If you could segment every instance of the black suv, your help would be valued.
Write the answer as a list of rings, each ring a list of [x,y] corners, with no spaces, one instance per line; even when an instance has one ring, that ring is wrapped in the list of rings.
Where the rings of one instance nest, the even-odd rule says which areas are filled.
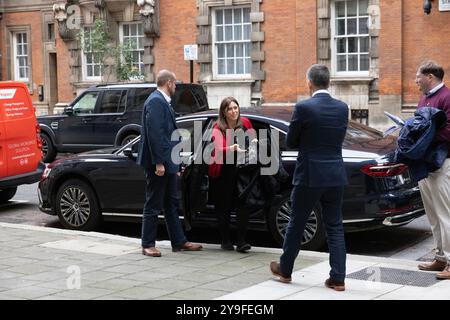
[[[144,103],[147,98],[156,88],[156,83],[143,83],[141,84],[128,84],[100,85],[92,87],[86,90],[64,109],[64,114],[38,117],[43,145],[44,162],[50,162],[54,160],[58,152],[80,152],[107,147],[124,145],[140,134],[141,115]],[[209,109],[206,95],[201,85],[177,83],[176,91],[172,101],[172,105],[177,115],[182,115]]]

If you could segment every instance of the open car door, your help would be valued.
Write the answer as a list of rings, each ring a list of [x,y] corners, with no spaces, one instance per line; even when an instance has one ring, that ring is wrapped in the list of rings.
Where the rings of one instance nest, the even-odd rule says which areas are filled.
[[[191,230],[192,220],[198,212],[205,212],[208,201],[209,186],[208,167],[203,158],[203,150],[211,142],[211,131],[214,119],[201,118],[194,121],[203,121],[201,125],[202,129],[201,133],[192,130],[191,139],[192,139],[191,144],[193,152],[190,155],[183,153],[187,160],[185,164],[185,168],[181,178],[181,206],[183,213],[185,226],[186,230]],[[178,123],[179,128],[185,126],[186,130],[190,126],[182,123]],[[195,127],[199,128],[201,126],[197,123]]]

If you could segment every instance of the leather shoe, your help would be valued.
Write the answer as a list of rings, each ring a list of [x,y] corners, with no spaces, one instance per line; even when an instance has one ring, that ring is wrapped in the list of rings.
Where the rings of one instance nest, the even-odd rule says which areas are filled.
[[[157,249],[154,247],[150,247],[148,248],[142,248],[142,254],[146,256],[155,257],[161,257],[161,252]]]
[[[202,250],[202,245],[189,242],[185,242],[186,243],[179,245],[171,247],[173,252],[186,251],[198,251]]]
[[[442,261],[436,260],[432,261],[434,262],[428,263],[422,263],[418,265],[418,267],[420,270],[427,271],[444,271],[447,265],[447,263]]]
[[[328,278],[325,282],[325,286],[328,288],[335,289],[333,290],[340,291],[345,291],[345,282],[339,282],[334,280],[330,278]]]
[[[242,243],[244,244],[238,244],[236,248],[237,253],[238,252],[245,253],[251,249],[251,248],[250,244],[246,243]]]
[[[442,280],[449,280],[450,278],[450,264],[447,264],[446,268],[441,272],[439,272],[436,274],[436,278]]]
[[[289,276],[283,275],[280,270],[280,266],[278,262],[274,261],[273,260],[270,264],[270,270],[272,273],[274,275],[278,277],[278,281],[284,283],[290,283],[292,280],[293,279]]]

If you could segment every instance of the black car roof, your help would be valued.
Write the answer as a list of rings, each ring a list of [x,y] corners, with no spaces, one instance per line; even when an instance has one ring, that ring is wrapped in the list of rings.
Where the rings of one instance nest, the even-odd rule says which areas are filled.
[[[286,106],[277,106],[273,107],[257,107],[241,108],[241,116],[250,116],[254,118],[258,118],[259,117],[271,119],[271,120],[276,122],[283,123],[283,125],[288,126],[292,118],[294,107]],[[374,128],[368,126],[357,122],[353,120],[349,120],[349,128],[353,128],[357,130],[362,130],[369,134],[373,137],[381,137],[382,133]],[[203,116],[213,117],[218,115],[218,109],[210,109],[210,110],[194,113],[177,118],[180,119],[186,119],[190,117],[194,117]]]
[[[104,84],[100,84],[89,87],[88,91],[89,90],[102,89],[106,89],[137,88],[155,88],[157,87],[156,83],[151,83],[149,82],[143,83],[139,82],[141,83],[118,83]],[[200,86],[199,84],[181,83],[176,82],[176,86]]]
[[[280,120],[288,125],[291,119],[293,111],[293,107],[285,106],[287,107],[276,106],[278,107],[257,107],[241,108],[241,115],[243,116],[264,117],[270,118],[274,120]],[[184,116],[181,118],[186,118],[196,116],[194,117],[203,116],[217,116],[218,112],[218,109],[211,109],[207,111],[199,112]]]

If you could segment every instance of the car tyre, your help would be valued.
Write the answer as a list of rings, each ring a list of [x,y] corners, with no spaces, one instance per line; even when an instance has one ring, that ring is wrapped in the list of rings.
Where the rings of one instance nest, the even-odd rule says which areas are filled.
[[[138,135],[139,134],[137,134],[131,133],[133,134],[127,134],[122,140],[120,144],[120,146],[123,146],[127,144],[131,141],[135,139]]]
[[[268,227],[273,237],[278,244],[282,246],[292,212],[292,206],[290,198],[290,194],[285,194],[274,208],[269,212],[268,223]],[[307,222],[303,236],[301,249],[304,250],[316,251],[322,249],[326,244],[326,235],[322,220],[322,214],[320,206],[316,206],[313,210]]]
[[[13,198],[16,193],[17,189],[17,187],[11,187],[13,188],[9,188],[0,190],[0,204],[3,204],[7,202],[11,199]]]
[[[96,195],[90,186],[84,181],[77,179],[72,179],[63,183],[58,190],[55,201],[55,209],[60,221],[65,228],[77,230],[88,231],[96,229],[100,224],[102,220],[102,216],[99,207]]]
[[[56,157],[56,149],[52,142],[52,141],[48,135],[43,133],[40,135],[42,142],[42,147],[43,159],[42,159],[44,163],[49,163],[53,161]]]

